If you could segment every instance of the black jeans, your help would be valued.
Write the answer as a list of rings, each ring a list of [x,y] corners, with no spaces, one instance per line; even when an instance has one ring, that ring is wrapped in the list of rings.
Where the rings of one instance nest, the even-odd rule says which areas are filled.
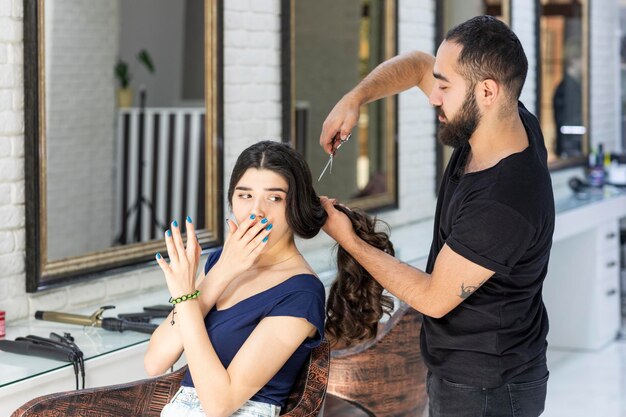
[[[529,382],[509,383],[497,388],[482,388],[457,383],[438,378],[428,371],[427,380],[427,391],[429,399],[429,417],[536,417],[542,414],[545,404],[548,375],[538,380]]]

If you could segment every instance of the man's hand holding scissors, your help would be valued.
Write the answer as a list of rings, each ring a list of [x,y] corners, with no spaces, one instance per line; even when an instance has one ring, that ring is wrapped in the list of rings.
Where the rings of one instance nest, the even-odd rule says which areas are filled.
[[[346,141],[350,133],[357,123],[359,118],[359,111],[362,101],[352,93],[348,93],[338,102],[329,114],[323,124],[322,131],[320,138],[320,145],[326,153],[330,155],[337,150],[338,144]]]
[[[327,163],[321,173],[318,179],[318,183],[320,181],[326,171],[330,168],[329,173],[333,174],[332,173],[332,169],[334,157],[338,149],[346,142],[350,139],[351,135],[352,134],[348,134],[345,138],[346,139],[339,139],[338,143],[332,145],[334,149],[329,156],[329,159]]]

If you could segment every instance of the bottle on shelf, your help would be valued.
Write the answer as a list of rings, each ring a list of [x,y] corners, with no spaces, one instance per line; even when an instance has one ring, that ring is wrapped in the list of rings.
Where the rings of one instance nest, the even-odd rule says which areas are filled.
[[[588,177],[589,184],[593,187],[603,187],[605,183],[606,175],[604,164],[605,156],[603,146],[603,144],[598,144],[597,152],[591,152],[589,156]]]

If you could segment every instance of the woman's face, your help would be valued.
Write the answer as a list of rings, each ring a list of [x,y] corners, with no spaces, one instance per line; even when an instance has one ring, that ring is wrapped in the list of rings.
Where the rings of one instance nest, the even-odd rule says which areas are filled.
[[[240,224],[253,213],[260,218],[268,218],[267,225],[272,224],[272,231],[269,236],[268,247],[272,246],[286,238],[291,239],[293,233],[286,222],[286,201],[288,189],[287,181],[280,175],[272,171],[264,169],[249,168],[243,175],[236,185],[233,193],[231,205],[236,222]]]

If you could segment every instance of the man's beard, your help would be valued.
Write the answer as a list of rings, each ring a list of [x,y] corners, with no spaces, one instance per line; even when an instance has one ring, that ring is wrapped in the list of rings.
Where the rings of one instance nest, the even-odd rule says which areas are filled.
[[[438,139],[442,144],[456,148],[466,145],[479,124],[481,117],[473,91],[470,87],[463,103],[454,119],[439,123],[438,130]],[[436,106],[439,115],[445,116],[441,106]]]

